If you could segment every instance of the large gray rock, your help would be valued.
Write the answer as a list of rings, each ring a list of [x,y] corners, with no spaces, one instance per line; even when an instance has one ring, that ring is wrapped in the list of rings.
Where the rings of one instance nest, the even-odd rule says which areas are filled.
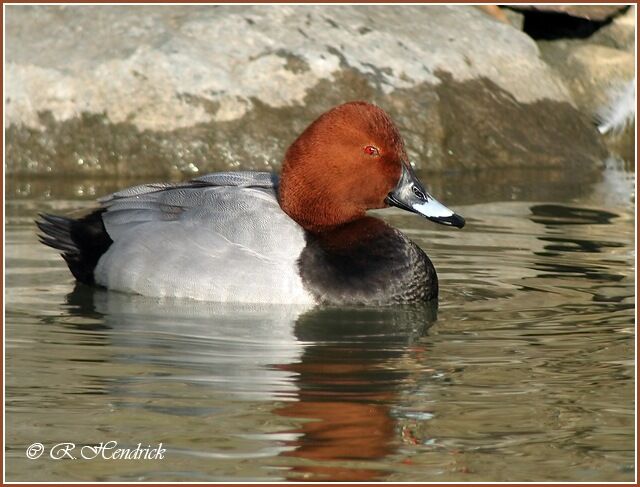
[[[542,41],[538,43],[543,59],[556,70],[570,90],[578,108],[583,112],[597,119],[603,118],[606,126],[613,120],[620,119],[620,112],[632,113],[635,102],[630,83],[635,79],[636,64],[635,51],[635,23],[636,15],[635,6],[630,8],[623,14],[618,16],[586,40],[565,39],[550,41]],[[610,130],[603,139],[610,151],[628,161],[633,161],[635,157],[635,126],[631,122],[623,131],[621,126]]]
[[[573,40],[561,40],[559,41],[541,41],[539,45],[544,57],[550,65],[554,67],[565,81],[566,86],[572,91],[573,98],[578,106],[586,113],[595,114],[602,105],[607,103],[611,89],[624,85],[635,78],[635,53],[597,44]]]
[[[577,111],[561,79],[540,59],[537,45],[524,34],[469,7],[419,6],[404,7],[386,6],[13,6],[6,8],[6,168],[9,173],[65,173],[134,175],[200,172],[235,167],[264,169],[278,166],[287,145],[315,117],[332,106],[355,98],[375,102],[390,112],[406,138],[413,161],[431,168],[550,165],[593,162],[603,158],[603,149],[590,122]]]
[[[590,42],[598,43],[606,46],[624,50],[633,53],[635,46],[636,16],[636,11],[637,7],[633,5],[623,14],[616,17],[608,24],[599,29],[590,39]]]

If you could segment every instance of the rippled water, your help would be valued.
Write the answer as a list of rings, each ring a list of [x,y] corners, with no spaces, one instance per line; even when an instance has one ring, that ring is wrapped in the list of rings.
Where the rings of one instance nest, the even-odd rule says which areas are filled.
[[[260,481],[295,480],[404,481],[632,481],[634,477],[634,228],[633,173],[613,166],[603,173],[503,172],[424,178],[435,193],[467,218],[468,226],[457,232],[392,209],[382,214],[427,250],[440,274],[441,290],[439,309],[424,306],[303,310],[285,306],[248,307],[179,301],[159,301],[75,286],[63,262],[55,252],[37,243],[33,221],[38,211],[65,213],[90,206],[93,197],[118,187],[111,182],[7,180],[6,273],[6,476],[10,481]],[[49,459],[49,449],[59,442],[72,442],[79,447],[115,440],[121,448],[163,444],[164,460]],[[39,459],[29,460],[24,451],[37,441],[46,449]]]

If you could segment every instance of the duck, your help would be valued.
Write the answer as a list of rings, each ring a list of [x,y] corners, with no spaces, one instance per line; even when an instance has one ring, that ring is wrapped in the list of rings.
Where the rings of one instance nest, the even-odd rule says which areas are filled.
[[[40,242],[59,251],[77,282],[110,290],[159,298],[187,298],[201,301],[319,305],[387,305],[433,301],[438,298],[438,276],[426,252],[396,228],[366,212],[393,206],[424,217],[435,223],[462,228],[466,220],[436,200],[416,177],[397,126],[383,109],[366,101],[352,101],[332,108],[313,121],[286,150],[280,173],[241,171],[211,173],[185,182],[145,184],[123,189],[98,200],[98,207],[80,219],[41,213],[37,222]]]

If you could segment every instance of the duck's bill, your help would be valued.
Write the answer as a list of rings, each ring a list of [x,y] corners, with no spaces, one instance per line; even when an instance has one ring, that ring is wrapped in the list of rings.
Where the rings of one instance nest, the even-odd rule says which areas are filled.
[[[464,218],[454,212],[439,202],[428,193],[420,182],[411,168],[408,164],[403,164],[402,174],[395,189],[388,194],[386,201],[388,204],[411,212],[419,214],[434,222],[461,228],[466,224]]]

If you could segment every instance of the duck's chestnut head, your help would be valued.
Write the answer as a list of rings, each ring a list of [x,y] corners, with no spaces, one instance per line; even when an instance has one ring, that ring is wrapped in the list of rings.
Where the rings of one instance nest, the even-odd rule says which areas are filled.
[[[437,203],[424,189],[411,170],[402,138],[390,117],[380,107],[364,102],[350,102],[331,109],[316,120],[293,142],[286,153],[282,169],[279,192],[280,204],[285,212],[308,231],[319,232],[363,217],[367,210],[394,205],[426,216],[439,222],[462,226],[463,220],[459,217],[446,219],[455,214],[438,203],[437,215],[433,218],[424,211],[431,202]]]

